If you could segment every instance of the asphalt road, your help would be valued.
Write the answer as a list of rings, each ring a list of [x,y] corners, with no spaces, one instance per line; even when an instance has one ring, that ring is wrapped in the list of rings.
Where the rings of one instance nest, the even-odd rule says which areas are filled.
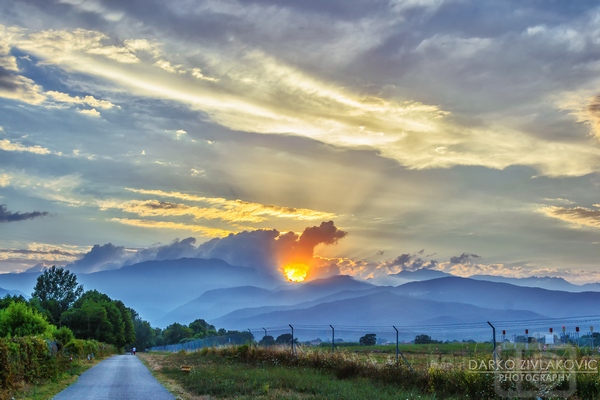
[[[70,386],[58,394],[54,399],[59,400],[156,400],[174,400],[175,398],[155,379],[147,368],[135,355],[117,355],[103,361],[88,370],[81,375],[76,383]]]

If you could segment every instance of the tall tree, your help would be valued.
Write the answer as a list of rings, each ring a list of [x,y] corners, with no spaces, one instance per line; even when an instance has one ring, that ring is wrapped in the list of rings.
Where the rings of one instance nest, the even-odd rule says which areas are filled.
[[[41,306],[50,312],[52,318],[52,322],[57,325],[60,324],[60,320],[61,314],[67,310],[83,293],[83,285],[78,285],[76,275],[62,268],[57,268],[53,266],[46,270],[38,278],[32,296],[40,300]]]
[[[107,295],[95,290],[91,290],[84,293],[73,305],[70,309],[63,314],[61,320],[62,324],[70,328],[77,338],[94,339],[115,345],[120,348],[135,342],[135,332],[131,314],[128,308],[119,300],[113,300]]]

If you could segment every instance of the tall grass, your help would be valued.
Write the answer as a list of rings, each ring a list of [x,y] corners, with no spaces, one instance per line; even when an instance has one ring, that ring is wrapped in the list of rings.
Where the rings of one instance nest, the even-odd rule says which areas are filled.
[[[162,371],[170,377],[179,380],[188,390],[196,395],[208,395],[220,398],[253,399],[366,399],[436,399],[415,389],[405,390],[360,376],[356,367],[361,362],[350,355],[335,354],[330,358],[325,352],[313,353],[313,357],[293,356],[289,352],[270,349],[251,349],[245,346],[218,349],[206,348],[199,352],[186,354],[180,353],[169,356],[168,366]],[[178,365],[192,365],[192,372],[188,374],[180,372]],[[341,368],[335,368],[336,363]]]
[[[389,395],[396,399],[401,394],[407,398],[418,396],[422,398],[453,398],[486,399],[501,398],[496,391],[495,375],[491,373],[475,373],[466,367],[468,357],[461,360],[454,357],[447,363],[441,355],[419,363],[412,370],[400,360],[398,365],[393,355],[384,356],[380,354],[372,356],[365,352],[357,353],[343,350],[334,352],[322,349],[299,350],[293,355],[288,347],[250,347],[245,345],[215,348],[204,348],[197,352],[187,354],[183,352],[171,356],[171,367],[167,369],[172,376],[183,379],[184,384],[196,393],[227,397],[260,396],[267,398],[295,398],[267,396],[265,388],[283,393],[300,393],[316,398],[385,398]],[[577,390],[572,399],[598,399],[600,392],[600,378],[598,374],[579,374],[577,378]],[[529,383],[520,388],[526,390],[539,390],[540,396],[546,398],[552,389],[536,388]],[[179,374],[178,365],[191,364],[195,371],[188,375]],[[504,390],[519,390],[514,383],[505,382],[499,387]],[[488,364],[491,354],[480,354],[478,358]],[[553,388],[557,390],[566,388],[564,384]]]

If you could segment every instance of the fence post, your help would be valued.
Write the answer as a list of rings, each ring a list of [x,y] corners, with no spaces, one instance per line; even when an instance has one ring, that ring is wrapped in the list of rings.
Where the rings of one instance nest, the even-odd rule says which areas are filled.
[[[328,325],[331,327],[332,331],[332,354],[335,350],[335,330],[333,326],[332,325]]]
[[[394,325],[393,327],[396,331],[396,354],[397,366],[398,364],[398,354],[400,355],[407,365],[411,371],[412,372],[414,373],[414,371],[411,365],[408,361],[404,356],[402,352],[399,351],[398,340],[398,330]]]
[[[292,325],[290,323],[289,325],[292,331],[292,335],[291,344],[292,354],[295,354],[294,337],[294,329]]]
[[[494,326],[488,321],[487,322],[490,327],[492,327],[493,333],[493,352],[494,364],[494,368],[497,368],[497,364],[496,357],[497,359],[496,348],[496,331]]]
[[[399,363],[399,334],[398,330],[394,325],[393,327],[396,332],[396,363],[397,367]]]

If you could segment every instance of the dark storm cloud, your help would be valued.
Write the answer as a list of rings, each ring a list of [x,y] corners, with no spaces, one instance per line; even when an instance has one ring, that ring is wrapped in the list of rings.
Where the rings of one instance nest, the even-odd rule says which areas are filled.
[[[7,210],[7,206],[3,204],[0,204],[0,223],[7,222],[14,222],[27,220],[42,217],[50,215],[48,212],[43,212],[37,211],[21,213],[19,212],[14,213]]]
[[[451,257],[450,262],[454,264],[464,264],[470,262],[472,259],[481,258],[479,255],[466,253],[462,253],[460,256],[455,256]]]

